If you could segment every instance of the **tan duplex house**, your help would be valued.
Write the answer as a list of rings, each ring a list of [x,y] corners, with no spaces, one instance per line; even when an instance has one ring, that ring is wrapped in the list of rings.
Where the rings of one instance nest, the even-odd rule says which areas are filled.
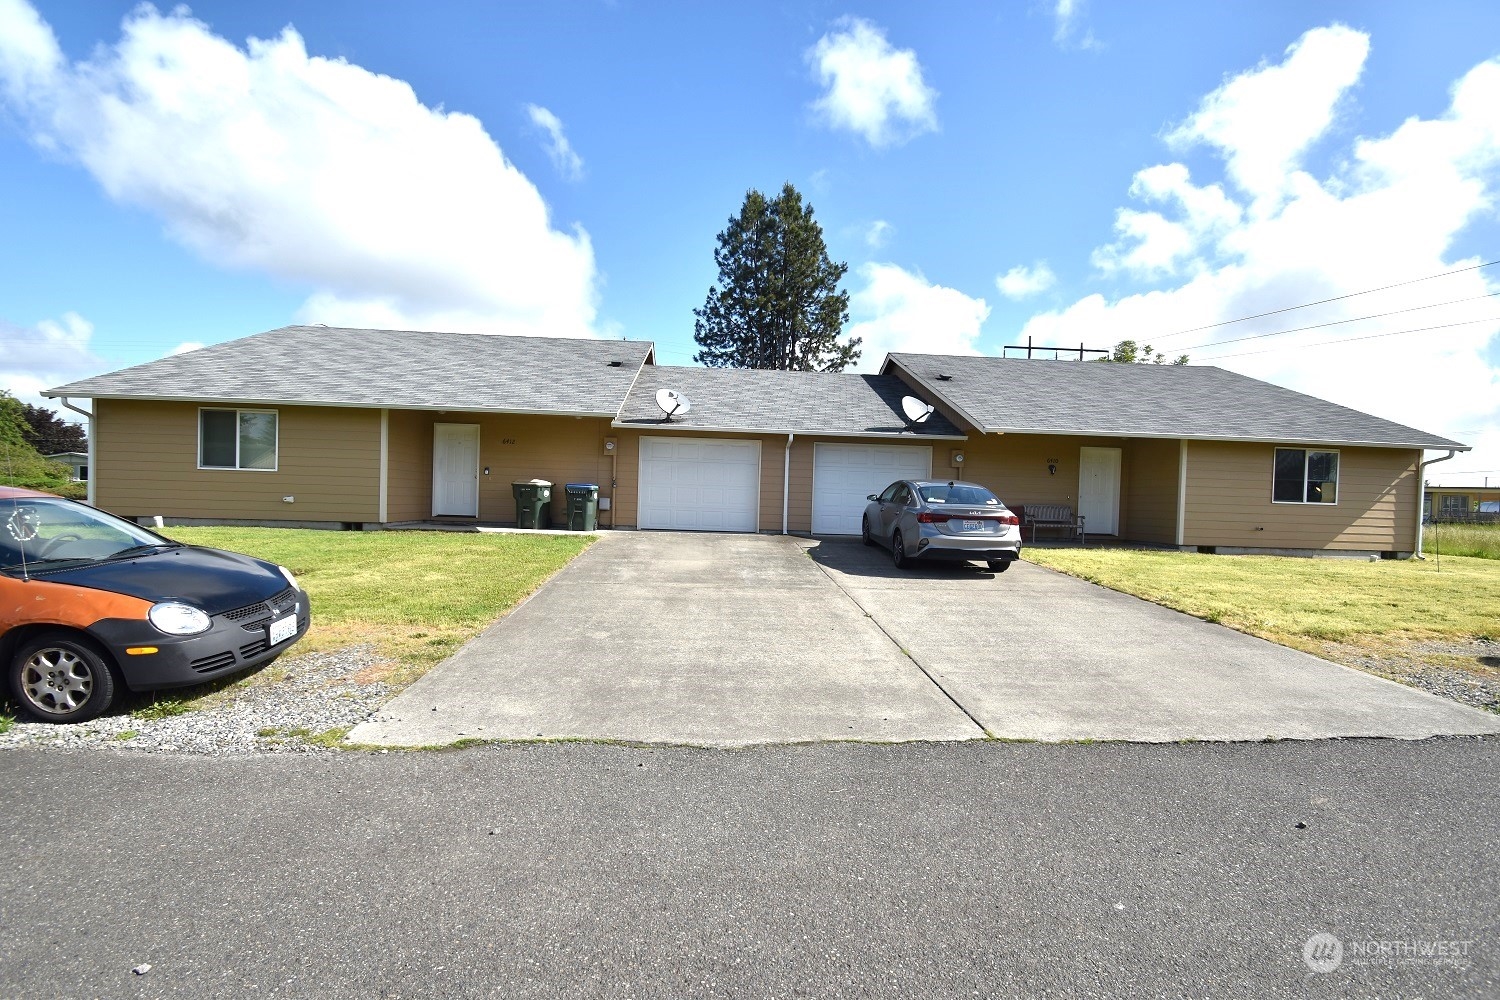
[[[902,478],[964,478],[987,485],[1011,505],[1066,504],[1085,516],[1089,535],[1218,551],[1412,552],[1417,529],[1423,449],[1466,449],[1462,444],[1217,368],[891,354],[877,375],[775,372],[657,366],[649,342],[512,337],[300,326],[276,330],[50,389],[48,396],[92,400],[90,488],[94,504],[128,517],[371,528],[428,520],[514,524],[513,480],[598,483],[602,525],[617,528],[858,534],[866,496]],[[668,416],[656,401],[664,388],[688,397],[691,409]],[[907,395],[935,408],[930,418],[914,423],[902,408]]]

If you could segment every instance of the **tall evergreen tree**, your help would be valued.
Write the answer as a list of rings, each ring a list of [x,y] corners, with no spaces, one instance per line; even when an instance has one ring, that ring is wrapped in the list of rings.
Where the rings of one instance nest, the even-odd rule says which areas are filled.
[[[839,342],[848,314],[848,294],[837,287],[849,265],[831,260],[812,208],[789,182],[773,201],[757,190],[748,191],[738,217],[730,217],[713,254],[720,274],[701,308],[695,309],[695,339],[700,348],[693,360],[706,366],[804,371],[840,371],[860,358],[860,338]]]

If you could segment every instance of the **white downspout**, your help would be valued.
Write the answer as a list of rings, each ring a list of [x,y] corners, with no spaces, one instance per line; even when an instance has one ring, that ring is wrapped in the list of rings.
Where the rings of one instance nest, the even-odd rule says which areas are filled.
[[[790,454],[795,436],[795,434],[789,432],[785,449],[783,479],[782,535],[787,535],[788,531]]]
[[[96,438],[95,417],[94,413],[73,405],[67,397],[60,397],[61,405],[70,410],[86,417],[88,421],[87,438],[88,478],[86,486],[87,492],[87,501],[90,506],[95,506],[95,497],[96,467],[95,458]]]
[[[1417,475],[1416,520],[1416,531],[1414,557],[1419,560],[1426,560],[1422,553],[1423,539],[1423,494],[1425,490],[1425,470],[1428,466],[1452,459],[1457,453],[1457,449],[1449,449],[1446,456],[1419,463]]]

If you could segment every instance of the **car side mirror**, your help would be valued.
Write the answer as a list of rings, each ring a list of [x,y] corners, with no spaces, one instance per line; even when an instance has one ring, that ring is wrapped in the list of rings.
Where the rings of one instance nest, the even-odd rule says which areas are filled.
[[[869,494],[871,495],[867,495],[867,500],[872,501],[878,501],[880,496],[873,494]]]

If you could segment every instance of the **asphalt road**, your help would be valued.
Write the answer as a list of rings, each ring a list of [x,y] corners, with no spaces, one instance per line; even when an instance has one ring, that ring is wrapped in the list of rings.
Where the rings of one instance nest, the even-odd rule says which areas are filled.
[[[1170,745],[829,745],[726,751],[565,744],[493,747],[447,752],[236,758],[17,750],[0,754],[0,788],[7,814],[0,842],[0,996],[452,997],[1493,996],[1500,994],[1499,740],[1465,740]],[[1344,964],[1320,974],[1303,962],[1304,943],[1318,931],[1339,937]],[[1413,946],[1448,941],[1448,965],[1428,957],[1370,962],[1371,941]]]

